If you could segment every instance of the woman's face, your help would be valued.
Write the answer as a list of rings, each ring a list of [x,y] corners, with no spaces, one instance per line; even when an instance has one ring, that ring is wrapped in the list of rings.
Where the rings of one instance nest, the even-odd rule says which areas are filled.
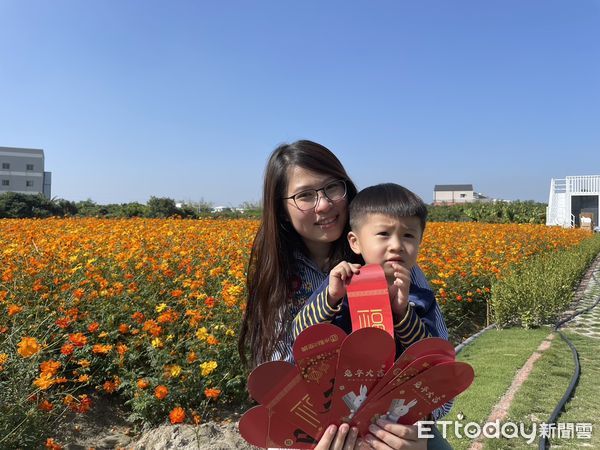
[[[292,199],[284,200],[288,217],[293,227],[299,233],[310,252],[316,252],[322,251],[341,236],[348,219],[348,206],[346,197],[334,202],[329,201],[324,195],[323,191],[318,191],[318,202],[315,208],[304,210],[298,209]],[[287,191],[284,196],[289,197],[309,189],[320,189],[329,183],[337,179],[333,176],[313,172],[298,166],[292,166],[288,171],[288,182]]]

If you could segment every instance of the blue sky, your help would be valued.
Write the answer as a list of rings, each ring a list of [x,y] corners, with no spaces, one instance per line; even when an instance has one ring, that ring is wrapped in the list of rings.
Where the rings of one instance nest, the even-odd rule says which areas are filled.
[[[477,191],[496,198],[546,201],[551,177],[600,174],[600,0],[520,0],[304,1],[0,0],[0,146],[43,148],[47,169],[53,173],[52,195],[73,200],[90,198],[99,203],[145,201],[152,195],[187,201],[205,200],[221,206],[259,200],[264,167],[268,154],[280,143],[307,137],[334,150],[360,188],[387,181],[401,183],[431,202],[434,184],[472,183]]]

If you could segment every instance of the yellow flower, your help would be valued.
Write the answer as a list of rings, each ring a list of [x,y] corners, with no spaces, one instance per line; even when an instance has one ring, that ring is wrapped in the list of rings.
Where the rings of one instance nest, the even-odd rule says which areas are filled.
[[[166,309],[167,308],[167,304],[165,303],[161,303],[155,307],[156,312],[159,313]]]
[[[227,335],[225,336],[235,336],[235,331],[231,329],[227,329],[225,334]]]
[[[0,353],[0,366],[8,361],[8,354],[4,353]]]
[[[166,336],[166,340],[168,341],[172,341],[174,339],[174,335],[172,334],[170,334]]]
[[[170,375],[175,378],[179,376],[180,375],[182,370],[180,366],[176,365],[174,365],[170,367]]]
[[[159,337],[152,339],[151,343],[154,348],[161,348],[163,347],[163,343],[161,339]]]
[[[205,362],[201,364],[200,365],[201,371],[201,375],[203,376],[207,376],[211,374],[217,367],[218,365],[216,361],[208,361],[210,362]]]
[[[26,358],[32,356],[40,351],[41,347],[35,338],[31,337],[23,337],[18,345],[18,352],[22,357]]]
[[[201,327],[196,333],[196,336],[198,339],[202,341],[206,340],[208,336],[208,332],[206,328],[205,327]]]

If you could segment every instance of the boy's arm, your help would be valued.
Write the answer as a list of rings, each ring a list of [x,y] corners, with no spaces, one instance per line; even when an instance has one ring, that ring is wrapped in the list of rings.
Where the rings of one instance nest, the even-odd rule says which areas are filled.
[[[295,317],[293,323],[293,336],[294,341],[300,333],[310,326],[315,324],[322,323],[331,322],[335,315],[342,309],[342,301],[336,307],[332,307],[328,304],[327,300],[329,284],[329,276],[323,282],[312,294],[310,298],[307,302],[300,310]]]
[[[395,337],[402,345],[405,348],[422,339],[432,336],[427,327],[424,321],[420,318],[412,304],[409,303],[404,316],[399,322],[394,324],[394,331]]]

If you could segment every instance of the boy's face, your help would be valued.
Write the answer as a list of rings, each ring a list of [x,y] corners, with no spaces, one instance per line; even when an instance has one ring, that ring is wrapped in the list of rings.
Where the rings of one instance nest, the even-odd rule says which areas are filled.
[[[380,264],[383,268],[389,283],[394,280],[392,264],[397,263],[411,270],[416,263],[422,236],[421,226],[419,218],[415,216],[395,218],[382,214],[369,214],[364,218],[357,231],[351,231],[348,235],[349,243],[354,253],[361,254],[366,264]]]

